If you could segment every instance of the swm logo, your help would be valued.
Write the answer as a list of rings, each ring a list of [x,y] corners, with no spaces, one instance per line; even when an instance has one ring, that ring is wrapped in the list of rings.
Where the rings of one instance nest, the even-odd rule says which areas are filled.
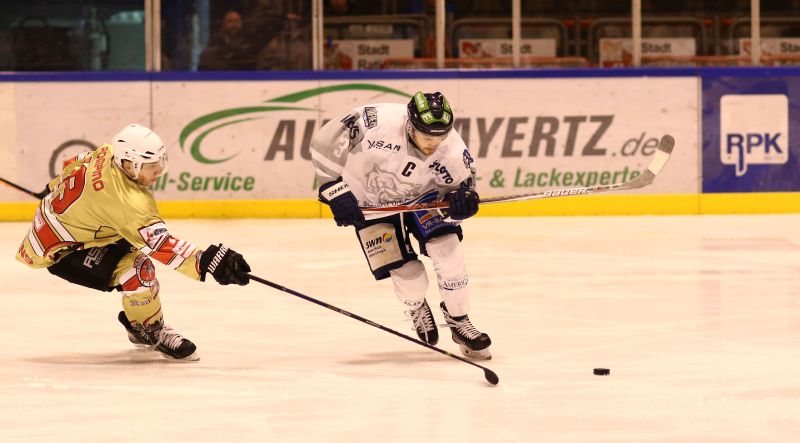
[[[393,238],[392,234],[388,233],[385,233],[380,236],[373,239],[367,241],[365,244],[367,248],[372,248],[380,244],[387,244],[392,242]]]
[[[788,125],[788,97],[782,94],[758,95],[726,95],[721,98],[720,107],[720,157],[723,164],[734,165],[737,177],[745,175],[749,165],[762,164],[784,164],[788,162],[789,152]]]

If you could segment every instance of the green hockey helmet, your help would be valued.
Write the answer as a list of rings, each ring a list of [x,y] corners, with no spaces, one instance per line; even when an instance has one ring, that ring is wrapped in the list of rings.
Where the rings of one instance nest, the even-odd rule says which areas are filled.
[[[442,136],[447,135],[453,126],[453,112],[448,102],[441,92],[427,93],[417,92],[412,98],[407,107],[409,120],[414,128],[424,134],[431,136]]]

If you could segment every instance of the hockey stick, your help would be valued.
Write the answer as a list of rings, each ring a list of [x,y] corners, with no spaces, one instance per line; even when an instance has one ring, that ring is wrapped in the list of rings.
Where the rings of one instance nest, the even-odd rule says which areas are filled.
[[[374,322],[358,315],[303,294],[280,285],[261,278],[251,274],[247,274],[251,279],[263,284],[311,302],[372,326],[425,347],[432,350],[477,367],[482,369],[487,382],[493,385],[497,385],[499,381],[498,376],[491,370],[485,367],[419,340],[396,331]]]
[[[511,195],[483,198],[479,199],[481,204],[497,203],[583,195],[603,192],[627,190],[642,188],[652,183],[669,159],[674,146],[674,137],[665,134],[661,139],[654,156],[647,168],[643,173],[632,180],[621,184],[603,185],[553,190],[529,194]],[[366,207],[360,209],[366,214],[410,212],[421,210],[448,208],[448,203],[444,201],[422,203],[384,207]]]
[[[5,179],[0,176],[0,182],[1,182],[15,189],[23,192],[29,195],[38,199],[43,198],[50,192],[46,189],[38,193],[36,193],[16,184]]]

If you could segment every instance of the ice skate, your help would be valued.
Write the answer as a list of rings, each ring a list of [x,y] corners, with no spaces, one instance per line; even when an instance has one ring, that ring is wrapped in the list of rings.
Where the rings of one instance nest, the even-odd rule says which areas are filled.
[[[142,348],[142,349],[151,347],[152,345],[143,330],[138,330],[133,327],[130,323],[124,311],[120,311],[118,317],[119,322],[124,326],[128,334],[128,337],[131,343],[135,345],[138,348]]]
[[[157,341],[154,349],[162,353],[165,357],[178,360],[191,361],[196,361],[200,359],[196,352],[196,348],[195,344],[178,333],[168,325],[164,324],[155,334]]]
[[[118,320],[125,326],[130,341],[136,346],[142,348],[148,348],[158,351],[166,357],[171,359],[187,361],[194,361],[199,360],[194,343],[182,336],[169,326],[162,323],[156,323],[153,327],[146,331],[142,327],[137,328],[131,325],[123,310],[118,314]]]
[[[470,322],[468,315],[457,317],[452,317],[448,312],[444,302],[443,301],[440,305],[446,321],[446,326],[451,329],[453,341],[459,345],[461,351],[465,356],[477,359],[491,359],[491,354],[490,349],[491,341],[488,335],[477,330]]]
[[[438,330],[433,317],[432,312],[426,300],[424,300],[422,305],[418,309],[406,311],[406,314],[412,319],[413,327],[417,334],[420,340],[432,345],[436,345],[439,339]]]

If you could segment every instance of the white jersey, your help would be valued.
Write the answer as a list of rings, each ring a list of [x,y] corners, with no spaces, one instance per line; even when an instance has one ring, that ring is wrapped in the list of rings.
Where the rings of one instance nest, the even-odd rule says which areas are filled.
[[[455,130],[451,130],[433,154],[427,157],[410,141],[406,131],[407,118],[406,104],[383,103],[358,107],[342,118],[328,122],[314,137],[311,143],[312,162],[320,185],[342,178],[348,185],[361,207],[378,207],[412,203],[421,197],[434,191],[442,194],[456,189],[464,183],[472,188],[474,171],[473,160],[463,140]],[[367,219],[382,217],[386,214],[366,215]]]

